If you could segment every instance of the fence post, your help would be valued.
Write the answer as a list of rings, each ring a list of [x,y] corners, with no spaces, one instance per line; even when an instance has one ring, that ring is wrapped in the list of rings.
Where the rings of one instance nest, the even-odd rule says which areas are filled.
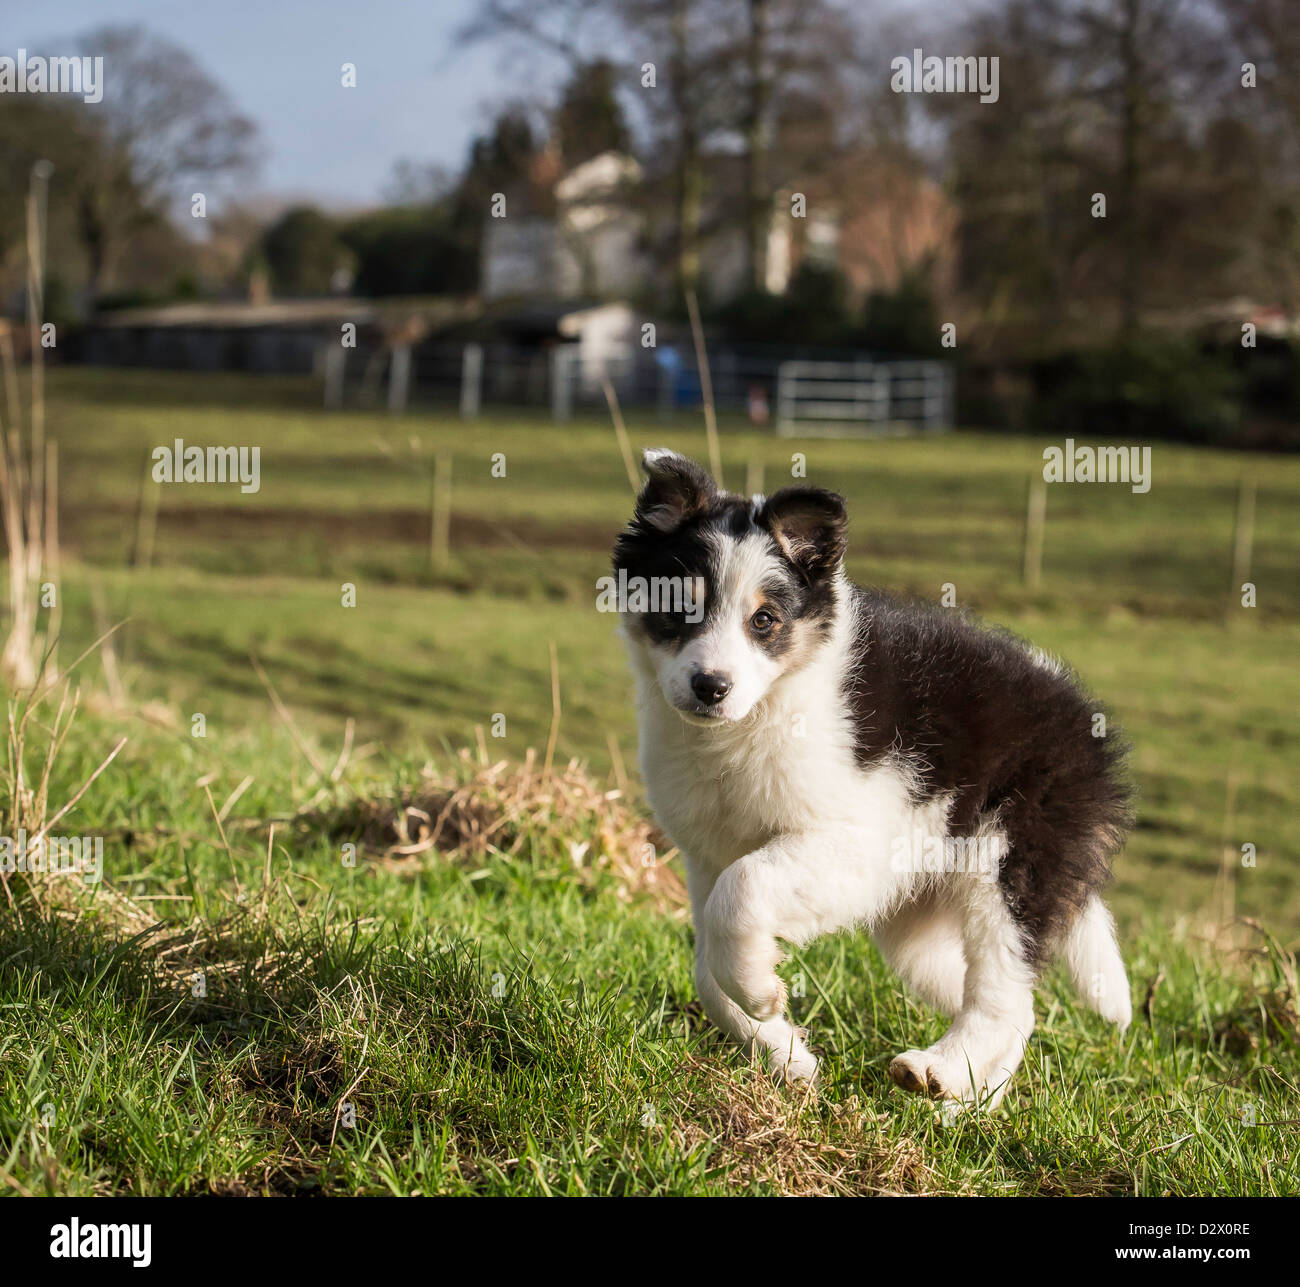
[[[462,418],[470,419],[478,417],[481,405],[481,386],[483,355],[482,346],[476,343],[468,343],[463,348],[460,399],[460,414]]]
[[[1039,588],[1041,577],[1045,522],[1046,483],[1040,473],[1032,473],[1028,497],[1024,552],[1024,580],[1028,590],[1035,591]]]
[[[1234,597],[1240,595],[1242,585],[1249,580],[1253,546],[1257,482],[1255,478],[1243,476],[1239,488],[1234,529],[1233,564],[1231,593]]]
[[[153,558],[160,497],[160,484],[153,479],[151,467],[151,452],[146,448],[138,502],[135,542],[131,561],[132,567],[150,567]]]
[[[411,349],[409,345],[399,345],[392,350],[388,398],[388,409],[390,413],[399,413],[405,411],[408,402],[411,367]]]
[[[444,569],[449,561],[449,546],[452,492],[451,488],[452,460],[451,453],[441,452],[436,456],[432,492],[431,517],[431,563],[435,570]]]
[[[886,365],[875,365],[872,372],[873,388],[873,405],[881,410],[878,419],[883,425],[885,434],[892,432],[892,416],[893,412],[892,389],[893,376],[890,367]],[[881,390],[880,396],[876,394],[875,390]]]
[[[572,362],[572,353],[568,346],[558,345],[550,351],[551,400],[552,418],[558,420],[569,420],[572,414],[572,389],[571,384]]]
[[[929,362],[920,367],[924,392],[922,396],[923,411],[922,416],[924,430],[928,432],[943,430],[946,407],[946,385],[945,370],[940,363]]]
[[[326,409],[337,409],[342,405],[344,384],[345,352],[340,342],[335,339],[326,342],[324,365],[324,405]]]

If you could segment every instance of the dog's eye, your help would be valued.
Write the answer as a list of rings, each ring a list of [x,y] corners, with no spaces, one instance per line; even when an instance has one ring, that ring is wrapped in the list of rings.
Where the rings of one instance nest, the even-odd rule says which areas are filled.
[[[769,612],[765,610],[758,610],[750,620],[750,626],[757,634],[767,634],[777,625],[777,619]]]

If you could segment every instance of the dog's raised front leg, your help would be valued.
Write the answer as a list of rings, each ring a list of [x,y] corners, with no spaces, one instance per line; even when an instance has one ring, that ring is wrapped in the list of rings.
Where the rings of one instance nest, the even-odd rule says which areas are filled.
[[[767,1053],[772,1070],[792,1080],[810,1080],[816,1075],[817,1058],[808,1050],[797,1029],[782,1016],[762,1020],[748,1015],[720,988],[707,963],[707,936],[704,920],[704,909],[715,882],[703,868],[687,859],[687,870],[695,927],[695,980],[700,1000],[709,1019],[728,1036],[748,1049],[759,1048]]]
[[[747,1013],[767,1021],[781,1014],[785,1003],[784,988],[774,970],[781,956],[777,938],[803,945],[822,934],[853,925],[876,915],[892,893],[887,864],[882,866],[848,831],[781,836],[726,868],[717,878],[697,925],[704,925],[708,967],[724,993]]]

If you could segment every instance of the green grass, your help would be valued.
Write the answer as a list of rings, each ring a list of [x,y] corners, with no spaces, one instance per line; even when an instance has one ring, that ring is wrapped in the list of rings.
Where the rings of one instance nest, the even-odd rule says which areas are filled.
[[[853,575],[935,600],[950,582],[962,604],[1068,658],[1117,715],[1134,747],[1140,824],[1120,862],[1114,896],[1139,1009],[1153,984],[1149,1011],[1122,1040],[1076,1002],[1055,974],[1044,984],[1032,1052],[1001,1114],[944,1125],[930,1105],[894,1090],[885,1072],[892,1055],[938,1036],[941,1017],[907,998],[864,939],[842,936],[813,945],[784,968],[806,984],[792,1006],[825,1061],[818,1095],[781,1091],[711,1034],[695,1003],[686,915],[591,863],[606,844],[596,817],[522,829],[515,852],[340,860],[355,805],[413,787],[428,760],[449,777],[478,727],[492,756],[517,760],[545,745],[551,710],[548,642],[556,643],[563,705],[557,761],[579,756],[604,780],[611,735],[631,764],[634,733],[622,650],[593,598],[631,494],[608,426],[492,415],[468,427],[440,415],[320,414],[306,382],[54,370],[49,424],[61,447],[65,661],[99,633],[101,619],[131,618],[114,642],[128,697],[123,708],[91,695],[56,766],[56,803],[68,798],[123,733],[130,743],[72,814],[76,832],[104,835],[107,880],[164,923],[145,937],[104,891],[56,918],[0,913],[0,1179],[16,1192],[717,1193],[728,1192],[1283,1193],[1296,1191],[1300,1066],[1288,958],[1258,935],[1231,952],[1211,928],[1222,907],[1224,852],[1255,845],[1256,866],[1231,865],[1233,903],[1288,941],[1300,928],[1300,844],[1295,835],[1300,623],[1300,462],[1155,446],[1151,494],[1099,486],[1050,489],[1043,587],[1030,594],[1019,577],[1025,486],[1043,442],[961,434],[934,441],[783,442],[732,426],[722,440],[728,482],[738,487],[756,457],[772,490],[803,451],[809,478],[844,490],[853,514]],[[262,447],[262,492],[199,486],[163,488],[153,567],[128,568],[146,449],[176,438]],[[1260,606],[1245,610],[1228,599],[1234,499],[1244,468],[1260,476],[1254,567]],[[248,656],[255,653],[327,766],[354,719],[357,748],[342,781],[325,791],[275,715]],[[452,565],[433,573],[428,558],[429,461],[438,449],[456,453]],[[695,420],[631,422],[634,441],[703,452]],[[220,839],[205,790],[220,804],[249,776]],[[97,658],[85,663],[88,690],[104,687]],[[495,452],[506,453],[507,478],[490,477]],[[192,995],[191,970],[203,969],[207,995]],[[356,607],[341,606],[343,582],[357,586]],[[279,818],[266,883],[268,826]]]
[[[944,1125],[930,1105],[893,1088],[885,1071],[891,1055],[940,1034],[941,1017],[906,998],[864,941],[840,935],[798,954],[782,972],[804,992],[792,1004],[825,1058],[819,1094],[780,1090],[708,1031],[693,999],[690,934],[681,914],[643,895],[621,896],[618,877],[594,869],[578,881],[567,839],[600,845],[596,822],[578,819],[570,837],[538,828],[513,855],[366,860],[347,870],[333,818],[348,816],[346,789],[311,827],[279,829],[264,887],[266,830],[230,833],[233,861],[219,841],[199,781],[203,764],[158,733],[143,734],[95,805],[106,831],[134,826],[130,870],[115,873],[120,889],[191,896],[196,920],[184,952],[158,960],[154,939],[126,939],[105,893],[88,899],[78,920],[0,920],[0,1172],[24,1192],[657,1193],[783,1192],[1288,1193],[1299,1184],[1293,1127],[1300,1063],[1279,957],[1213,956],[1188,925],[1134,927],[1125,946],[1139,1002],[1158,977],[1150,1012],[1123,1039],[1081,1007],[1054,975],[1039,996],[1039,1026],[1027,1064],[1001,1113]],[[293,754],[264,734],[240,737],[212,791],[219,802],[244,771],[261,775],[238,809],[245,816],[284,810]],[[363,797],[410,776],[409,766],[375,764],[350,776]],[[205,996],[193,996],[193,970],[205,972]],[[91,762],[68,762],[69,783]]]

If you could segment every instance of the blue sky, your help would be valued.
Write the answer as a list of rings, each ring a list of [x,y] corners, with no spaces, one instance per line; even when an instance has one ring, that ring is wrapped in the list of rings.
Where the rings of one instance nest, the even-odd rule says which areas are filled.
[[[52,5],[23,0],[0,0],[0,53],[61,53],[71,37],[105,23],[139,23],[184,47],[225,87],[241,110],[258,124],[266,157],[256,183],[259,194],[316,200],[330,206],[354,207],[378,201],[399,158],[433,162],[454,169],[460,167],[470,140],[490,119],[490,108],[508,97],[547,93],[555,85],[559,70],[553,61],[516,54],[507,59],[497,47],[455,48],[452,35],[474,9],[473,0],[64,0]],[[340,86],[340,66],[346,61],[358,65],[358,88],[347,91]]]

